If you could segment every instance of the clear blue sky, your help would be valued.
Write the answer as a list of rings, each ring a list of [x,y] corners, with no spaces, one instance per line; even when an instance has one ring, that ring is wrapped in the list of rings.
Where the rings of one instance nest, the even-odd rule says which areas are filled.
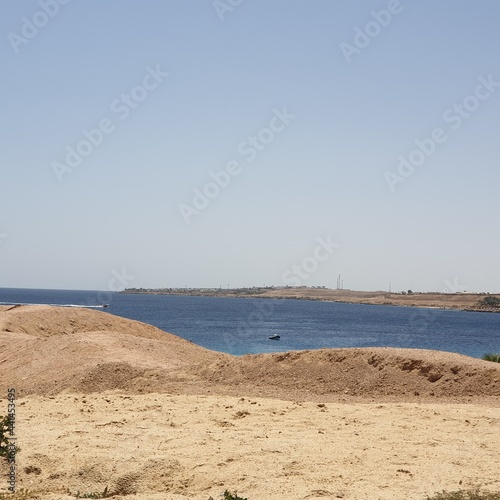
[[[125,272],[128,287],[295,285],[335,287],[340,272],[346,289],[381,289],[429,291],[451,289],[500,292],[500,194],[500,3],[496,0],[462,1],[230,0],[143,0],[2,0],[0,6],[1,108],[0,287],[102,289],[118,287],[112,276]],[[340,245],[318,252],[318,237]],[[78,148],[82,155],[79,162],[65,156]],[[219,176],[219,188],[210,174],[230,169]],[[195,200],[197,189],[213,197]],[[417,166],[397,167],[410,157]],[[416,139],[428,153],[419,154]],[[86,142],[85,129],[96,144]]]

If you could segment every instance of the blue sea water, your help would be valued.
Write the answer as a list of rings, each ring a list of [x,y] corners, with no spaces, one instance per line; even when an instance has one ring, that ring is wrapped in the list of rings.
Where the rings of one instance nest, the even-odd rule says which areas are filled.
[[[175,296],[161,295],[133,295],[93,291],[14,289],[2,288],[0,292],[0,303],[23,303],[98,306],[104,302],[109,304],[105,312],[151,324],[207,348],[236,355],[306,349],[349,347],[396,347],[429,349],[456,352],[479,358],[486,352],[500,352],[500,314],[468,312],[404,307],[349,304],[313,301]],[[276,342],[267,338],[273,334],[279,334],[282,338]]]

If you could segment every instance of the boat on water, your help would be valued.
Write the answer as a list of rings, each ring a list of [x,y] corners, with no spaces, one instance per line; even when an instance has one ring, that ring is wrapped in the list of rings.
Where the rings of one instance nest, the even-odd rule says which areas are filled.
[[[276,334],[275,334],[271,336],[269,336],[270,341],[271,340],[280,340],[280,335]]]

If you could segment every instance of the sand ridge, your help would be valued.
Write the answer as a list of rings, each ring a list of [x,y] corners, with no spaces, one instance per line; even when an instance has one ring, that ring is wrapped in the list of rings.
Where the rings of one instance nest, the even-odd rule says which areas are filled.
[[[28,306],[0,311],[0,368],[9,377],[0,379],[0,390],[5,391],[7,386],[14,383],[20,395],[37,394],[56,394],[63,391],[90,392],[119,389],[137,393],[166,392],[181,394],[217,394],[292,399],[338,401],[347,400],[425,401],[437,398],[443,401],[465,402],[500,397],[500,365],[452,353],[410,349],[374,348],[328,349],[242,356],[238,357],[208,350],[151,326],[96,310],[42,306]]]
[[[441,489],[454,490],[480,485],[499,492],[500,448],[500,365],[460,355],[433,351],[397,349],[323,349],[236,357],[207,350],[154,327],[94,310],[33,306],[12,308],[0,307],[0,399],[10,386],[18,389],[16,420],[20,451],[18,458],[18,487],[29,488],[43,500],[68,500],[78,494],[102,492],[106,486],[118,498],[138,498],[142,500],[218,498],[226,488],[252,500],[342,498],[352,500],[421,500]],[[5,477],[5,462],[1,462],[1,477]],[[0,408],[6,408],[7,400],[2,398]],[[7,488],[0,480],[0,492]]]
[[[0,311],[0,367],[8,376],[8,383],[15,386],[20,394],[53,394],[69,389],[86,391],[121,388],[126,390],[128,385],[146,375],[153,383],[159,377],[155,374],[149,375],[152,370],[162,374],[163,379],[182,380],[186,379],[185,370],[201,360],[212,362],[227,355],[210,351],[148,325],[99,311],[87,309],[40,306],[29,306]],[[0,390],[6,390],[7,378],[0,379]]]

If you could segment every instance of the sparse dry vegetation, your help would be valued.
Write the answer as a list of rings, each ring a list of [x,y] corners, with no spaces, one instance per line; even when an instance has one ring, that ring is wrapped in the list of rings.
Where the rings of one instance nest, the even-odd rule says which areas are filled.
[[[36,500],[40,497],[39,496],[32,492],[26,489],[22,489],[12,493],[0,493],[0,500]]]
[[[479,488],[471,490],[461,490],[450,492],[443,491],[438,493],[431,497],[427,496],[425,500],[500,500],[500,493],[490,492],[481,492]]]

